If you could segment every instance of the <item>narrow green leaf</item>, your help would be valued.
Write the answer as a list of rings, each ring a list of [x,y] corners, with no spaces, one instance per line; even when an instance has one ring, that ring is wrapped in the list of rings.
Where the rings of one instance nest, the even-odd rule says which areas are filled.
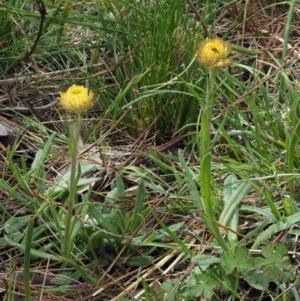
[[[223,191],[225,208],[227,206],[228,206],[232,196],[237,188],[238,188],[238,180],[236,176],[232,174],[225,179]],[[237,208],[234,212],[231,218],[228,223],[228,227],[236,231],[238,230],[238,228],[239,208]],[[236,244],[238,240],[238,238],[237,234],[232,232],[233,231],[227,231],[227,240],[230,247],[234,247]]]
[[[241,205],[240,210],[246,212],[251,212],[256,213],[260,215],[265,217],[266,218],[275,222],[277,222],[278,221],[270,211],[262,208],[246,205]]]
[[[30,274],[30,262],[32,238],[33,231],[35,218],[33,217],[35,216],[29,216],[28,226],[27,229],[25,246],[24,259],[24,279],[25,295],[25,299],[26,301],[30,301],[32,300],[31,295]]]
[[[288,217],[287,216],[285,220],[281,220],[271,226],[267,229],[260,235],[257,238],[251,249],[257,249],[261,244],[269,239],[275,234],[278,232],[285,230],[294,225],[300,222],[300,212],[298,212]]]
[[[179,245],[182,249],[183,252],[190,256],[192,255],[192,253],[187,247],[185,243],[172,231],[153,213],[154,216],[156,220],[159,224],[166,232],[175,242],[179,244]]]
[[[115,234],[119,234],[118,230],[113,226],[110,222],[108,217],[103,215],[102,213],[93,206],[89,206],[89,212],[90,212],[92,217],[95,218],[99,225],[100,226],[107,231],[112,233]]]
[[[118,173],[116,176],[116,182],[117,190],[118,198],[121,199],[125,197],[125,187],[122,179]]]
[[[134,257],[130,257],[126,262],[129,266],[134,267],[140,267],[148,265],[152,263],[154,259],[154,257],[150,256],[132,256]],[[120,257],[120,261],[121,261],[125,258]]]
[[[64,260],[64,258],[56,255],[51,255],[51,254],[36,250],[31,248],[30,250],[30,254],[35,257],[43,259],[47,259],[59,262],[63,262]],[[10,236],[5,235],[5,238],[6,242],[12,246],[16,247],[20,250],[25,253],[26,249],[24,244],[20,244],[15,242],[8,237]]]
[[[144,205],[145,193],[145,186],[144,181],[145,180],[141,179],[138,187],[136,200],[132,216],[132,220],[129,226],[129,228],[131,232],[135,231],[141,220],[141,216],[143,209]]]
[[[31,193],[31,189],[29,185],[29,183],[27,183],[26,178],[22,175],[18,165],[12,162],[11,161],[10,167],[12,171],[14,176],[18,183],[22,188],[25,192],[30,193]]]
[[[224,225],[227,225],[229,220],[230,220],[235,211],[240,205],[242,201],[246,196],[250,190],[252,186],[252,184],[247,181],[243,181],[239,186],[234,192],[229,200],[227,201],[219,219],[219,222]]]
[[[183,157],[183,154],[181,150],[179,150],[178,155],[179,153],[179,158],[181,166],[183,170],[186,181],[189,191],[190,194],[194,201],[198,211],[201,216],[203,209],[203,204],[197,188],[194,180],[192,177],[191,173]]]
[[[300,120],[296,125],[289,143],[289,146],[287,152],[288,169],[288,173],[292,174],[294,171],[295,166],[294,162],[295,158],[295,149],[296,145],[298,145],[300,129]],[[289,176],[288,179],[288,186],[290,191],[293,192],[294,192],[294,185],[295,179],[294,181],[294,176]]]
[[[41,175],[41,170],[43,169],[43,165],[48,156],[56,134],[55,131],[48,139],[45,145],[43,150],[39,150],[36,154],[36,155],[31,167],[32,175],[33,176],[39,178]]]
[[[205,210],[209,218],[215,220],[215,216],[211,202],[211,196],[210,198],[211,188],[211,155],[212,154],[208,153],[201,158],[200,175],[200,182],[201,194],[204,207]]]

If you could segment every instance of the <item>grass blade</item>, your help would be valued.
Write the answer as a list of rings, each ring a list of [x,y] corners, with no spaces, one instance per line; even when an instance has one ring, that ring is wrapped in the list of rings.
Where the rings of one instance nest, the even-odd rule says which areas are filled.
[[[129,227],[131,232],[134,232],[141,220],[142,211],[144,206],[145,192],[145,184],[143,179],[141,179],[140,184],[139,182],[136,200],[132,216],[132,220]]]

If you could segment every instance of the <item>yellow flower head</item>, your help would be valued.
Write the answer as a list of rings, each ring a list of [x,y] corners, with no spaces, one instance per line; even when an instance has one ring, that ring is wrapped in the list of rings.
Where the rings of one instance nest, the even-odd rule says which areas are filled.
[[[58,92],[60,93],[60,97],[58,97],[58,104],[61,109],[71,114],[82,113],[86,112],[93,106],[94,94],[93,92],[82,86],[73,85],[65,92]]]
[[[231,62],[230,63],[230,59],[226,58],[228,57],[231,51],[230,47],[229,47],[228,43],[227,43],[221,39],[217,38],[213,38],[215,39],[209,39],[201,43],[196,53],[196,58],[199,64],[203,66],[207,67],[211,69],[217,69],[224,66],[229,66]]]

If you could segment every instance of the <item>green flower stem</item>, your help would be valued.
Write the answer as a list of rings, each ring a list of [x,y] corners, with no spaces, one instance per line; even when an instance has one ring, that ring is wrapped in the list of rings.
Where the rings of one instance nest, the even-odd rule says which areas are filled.
[[[78,147],[78,143],[80,139],[81,120],[79,112],[78,114],[75,114],[73,123],[70,125],[69,130],[70,131],[69,154],[71,158],[71,170],[69,188],[69,192],[68,209],[66,219],[66,223],[64,243],[64,252],[67,257],[71,256],[70,255],[72,243],[71,238],[72,231],[71,230],[72,225],[71,225],[73,213],[73,208],[76,203],[76,194],[77,188],[76,171],[78,170],[77,165]]]
[[[210,131],[212,115],[214,96],[214,91],[213,91],[217,73],[217,72],[218,71],[209,69],[209,73],[207,85],[206,96],[206,100],[204,109],[203,114],[201,120],[201,157],[202,157],[208,153],[210,153]]]
[[[24,265],[24,278],[25,296],[25,300],[28,301],[32,301],[31,293],[30,280],[30,258],[31,254],[32,238],[34,225],[35,217],[31,215],[29,218],[28,226],[27,230],[25,246]]]
[[[201,121],[201,150],[200,181],[201,195],[203,204],[207,218],[206,222],[207,226],[219,244],[224,250],[228,250],[228,246],[222,235],[220,231],[215,217],[213,204],[211,198],[211,162],[210,139],[210,129],[211,125],[212,115],[214,96],[214,88],[217,72],[218,71],[210,69],[208,78],[206,96],[206,101],[204,109],[202,114]]]

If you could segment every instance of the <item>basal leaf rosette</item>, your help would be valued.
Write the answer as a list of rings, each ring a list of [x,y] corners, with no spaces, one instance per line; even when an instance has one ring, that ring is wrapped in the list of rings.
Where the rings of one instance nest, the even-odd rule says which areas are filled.
[[[88,111],[88,110],[92,108],[94,101],[94,95],[93,91],[87,89],[86,87],[77,85],[73,85],[65,92],[58,92],[60,93],[60,97],[56,98],[58,99],[58,107],[68,113],[73,114],[84,113]]]
[[[212,38],[214,39],[208,39],[200,44],[200,45],[196,53],[196,59],[200,65],[204,66],[210,69],[217,69],[221,67],[228,66],[229,66],[231,62],[229,58],[228,57],[231,51],[229,44],[221,39],[217,38]]]

